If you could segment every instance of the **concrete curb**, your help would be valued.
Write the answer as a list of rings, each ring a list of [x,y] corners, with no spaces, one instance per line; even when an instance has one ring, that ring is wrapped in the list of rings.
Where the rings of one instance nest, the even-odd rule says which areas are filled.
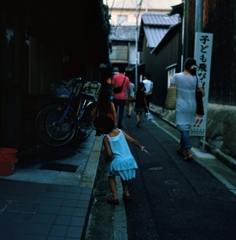
[[[200,165],[206,169],[214,176],[224,185],[235,195],[236,195],[236,182],[235,180],[236,172],[225,164],[218,158],[213,154],[203,149],[193,147],[192,150],[194,161],[195,161]],[[179,139],[173,134],[167,130],[166,131],[163,127],[162,129],[174,139],[179,143]],[[156,121],[152,120],[154,124],[161,128]],[[160,120],[163,121],[163,119]]]
[[[221,150],[212,146],[207,142],[205,142],[205,150],[212,154],[219,160],[224,164],[229,167],[232,171],[236,172],[236,160],[229,156],[228,156],[220,151]],[[176,126],[174,123],[165,118],[165,114],[167,114],[163,112],[161,107],[156,106],[152,104],[150,104],[150,112],[167,123],[171,126],[175,128]],[[203,144],[202,140],[201,143]]]
[[[79,185],[81,187],[89,188],[93,188],[94,186],[95,181],[100,157],[103,140],[103,138],[98,136],[96,136],[95,139],[92,149],[88,158],[87,163],[81,178]]]
[[[219,149],[214,147],[209,144],[210,143],[205,142],[205,147],[207,151],[211,153],[224,164],[229,167],[229,168],[235,172],[236,172],[236,162],[232,157],[228,156],[220,151]]]

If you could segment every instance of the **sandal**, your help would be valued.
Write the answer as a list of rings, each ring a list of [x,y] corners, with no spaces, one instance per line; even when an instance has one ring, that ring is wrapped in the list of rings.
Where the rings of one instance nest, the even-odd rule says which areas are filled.
[[[181,148],[176,149],[178,155],[183,156],[183,148],[179,147]]]
[[[128,196],[123,195],[123,201],[131,201],[132,199],[130,195]]]
[[[107,203],[113,205],[119,205],[119,200],[117,199],[115,199],[111,197],[107,199]]]
[[[193,158],[192,157],[192,153],[188,153],[186,157],[182,159],[185,161],[190,162],[191,162]]]

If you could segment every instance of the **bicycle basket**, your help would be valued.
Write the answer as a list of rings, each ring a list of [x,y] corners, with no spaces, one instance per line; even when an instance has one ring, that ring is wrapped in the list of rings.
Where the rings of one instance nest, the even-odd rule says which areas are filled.
[[[101,89],[101,84],[100,82],[92,81],[89,81],[85,82],[85,83],[83,87],[82,92],[87,93],[94,95],[95,100],[97,101],[99,95],[100,87]]]
[[[77,81],[76,78],[74,78],[69,81],[61,80],[60,80],[51,84],[50,87],[51,91],[51,95],[53,98],[57,98],[68,99],[70,96],[73,90],[73,89],[75,85],[74,93],[74,97],[77,97],[79,93],[80,89],[82,85],[82,83]]]

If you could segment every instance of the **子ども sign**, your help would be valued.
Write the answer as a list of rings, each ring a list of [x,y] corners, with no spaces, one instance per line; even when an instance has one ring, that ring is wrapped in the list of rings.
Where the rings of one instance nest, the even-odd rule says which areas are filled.
[[[201,136],[205,137],[206,128],[207,114],[208,98],[209,92],[210,76],[211,64],[212,48],[213,34],[205,33],[201,32],[197,32],[195,36],[195,50],[194,57],[197,63],[198,67],[197,74],[198,78],[203,84],[205,92],[205,96],[203,97],[204,115],[205,116],[201,117],[196,116],[195,118],[195,122],[192,126],[190,130],[190,136]]]

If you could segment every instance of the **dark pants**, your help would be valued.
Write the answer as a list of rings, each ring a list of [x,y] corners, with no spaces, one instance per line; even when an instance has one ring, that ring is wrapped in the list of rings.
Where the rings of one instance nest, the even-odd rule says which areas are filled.
[[[116,111],[118,111],[118,116],[119,114],[117,126],[119,128],[123,127],[122,126],[122,122],[124,114],[125,104],[126,106],[126,100],[114,99],[113,98],[113,102],[115,106]]]

